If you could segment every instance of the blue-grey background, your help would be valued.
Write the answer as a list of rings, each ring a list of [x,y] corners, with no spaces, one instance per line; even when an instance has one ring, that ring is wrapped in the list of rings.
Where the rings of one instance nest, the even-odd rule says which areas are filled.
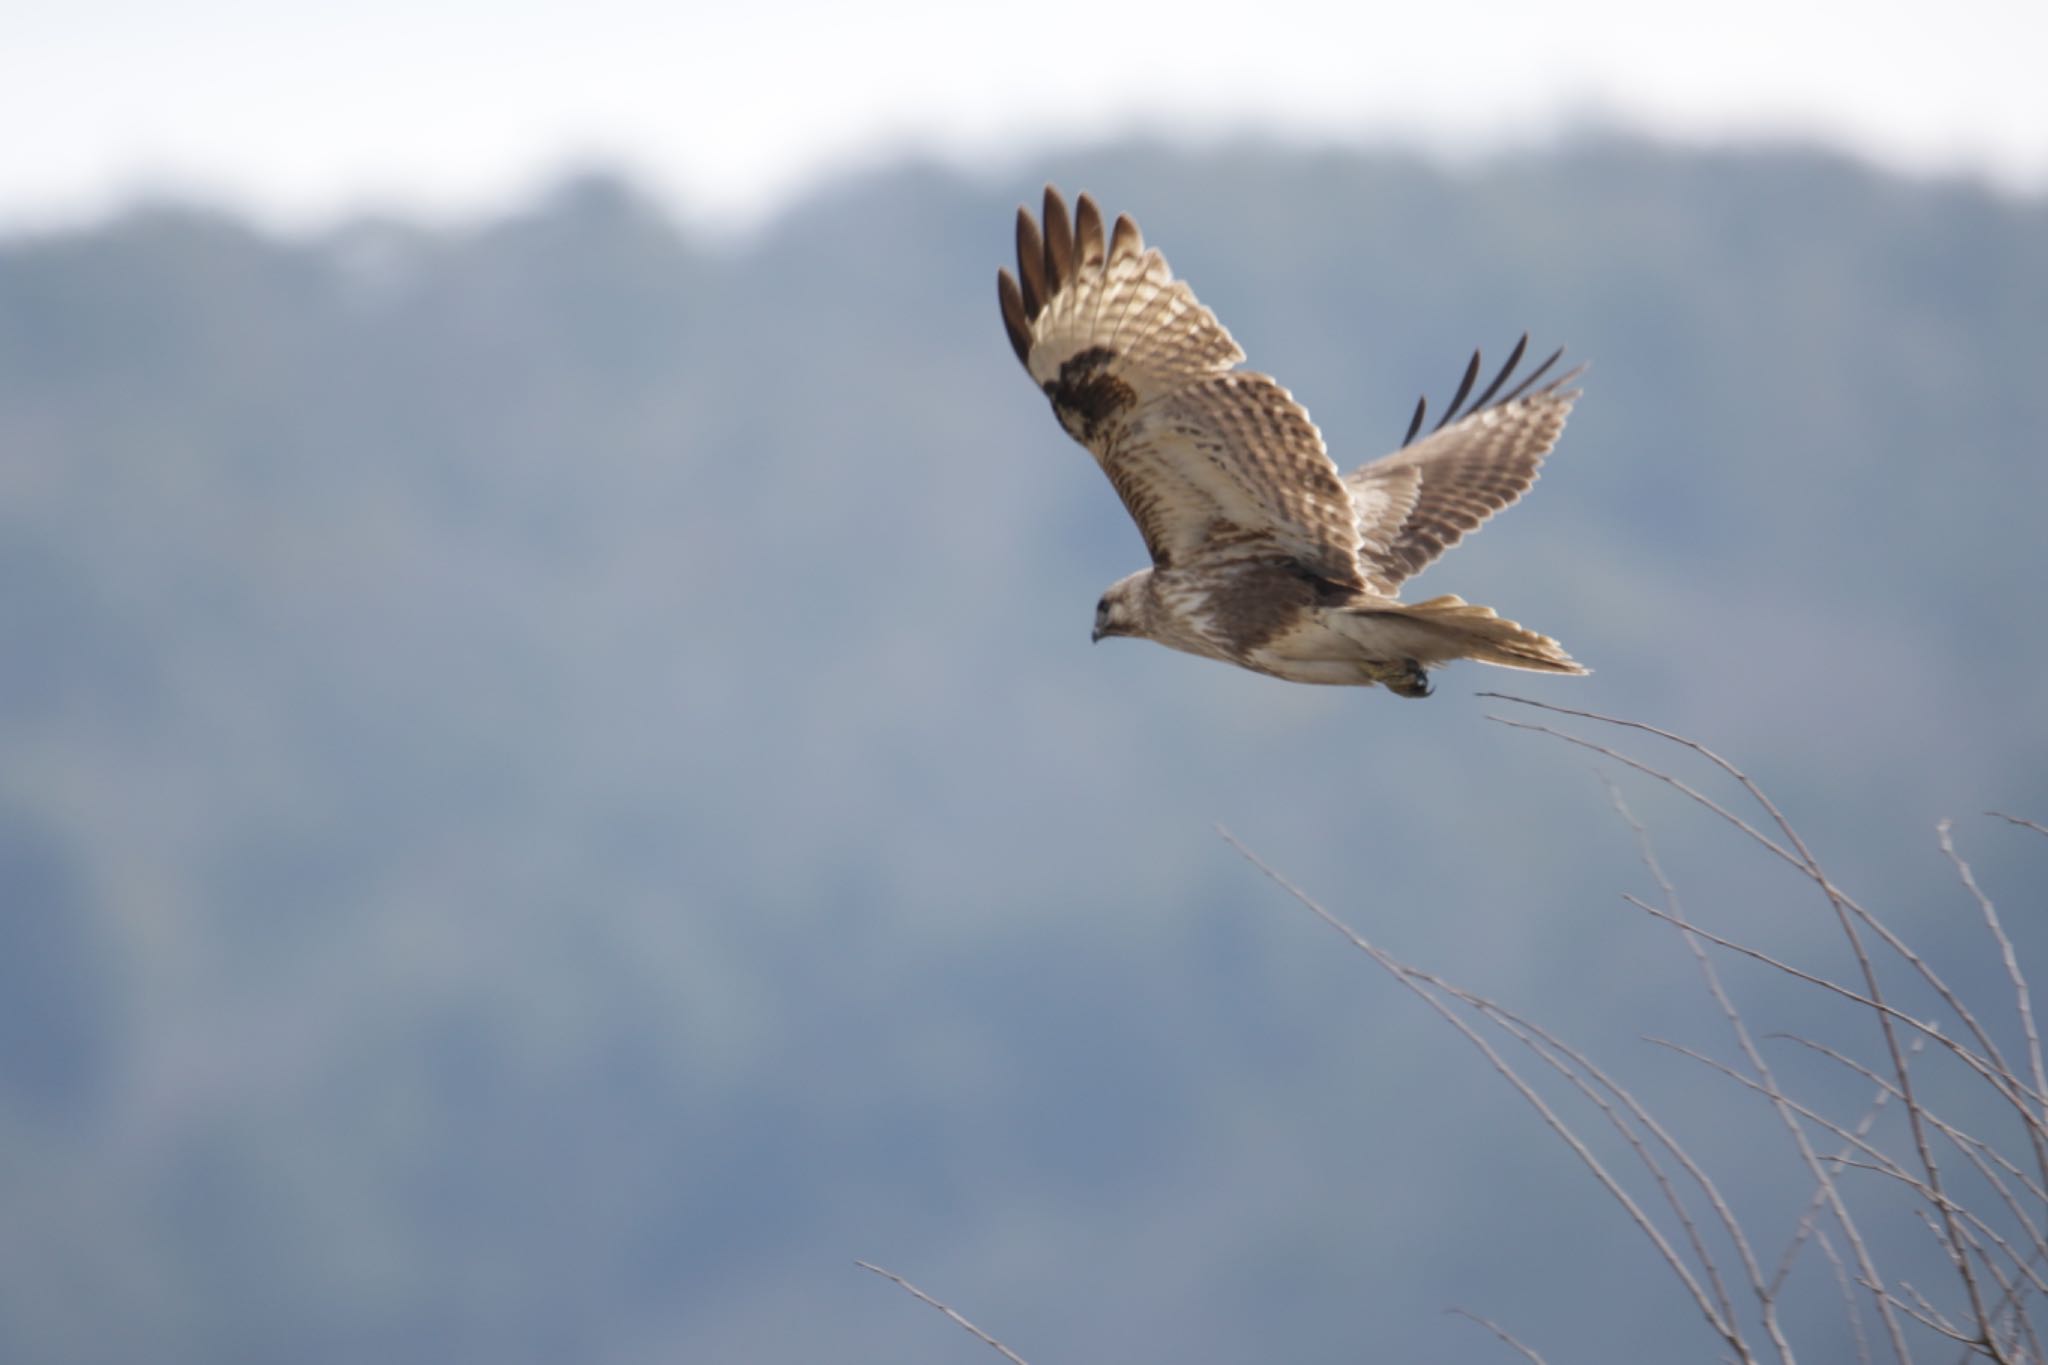
[[[594,171],[473,229],[369,218],[314,235],[270,236],[223,210],[166,205],[0,247],[0,1358],[28,1361],[956,1361],[987,1349],[852,1263],[865,1256],[925,1284],[1036,1362],[1507,1359],[1447,1304],[1487,1313],[1560,1362],[1721,1357],[1643,1241],[1479,1056],[1216,838],[1219,821],[1378,941],[1549,1022],[1611,1061],[1714,1161],[1774,1258],[1806,1194],[1766,1113],[1731,1086],[1640,1041],[1655,1032],[1730,1051],[1679,943],[1619,900],[1655,891],[1586,754],[1487,722],[1482,686],[1633,716],[1707,739],[1770,785],[1839,879],[1915,937],[2009,1029],[2002,974],[1932,836],[1945,814],[2034,962],[2048,847],[1977,812],[2048,813],[2041,510],[2048,497],[2048,207],[1957,182],[1903,180],[1819,152],[1697,152],[1593,141],[1451,170],[1407,155],[1148,146],[1035,158],[998,181],[909,164],[832,181],[744,238],[696,240],[622,178]],[[1049,178],[1134,215],[1251,353],[1304,401],[1346,466],[1394,446],[1417,392],[1446,397],[1474,344],[1499,357],[1522,329],[1591,363],[1584,400],[1536,493],[1423,578],[1557,636],[1597,672],[1581,681],[1454,668],[1431,701],[1290,686],[1132,642],[1087,645],[1094,596],[1143,554],[1114,496],[1013,363],[994,308],[1015,206]],[[1823,971],[1846,969],[1821,900],[1663,791],[1626,781],[1693,913]],[[1867,1024],[1738,972],[1762,1025],[1805,1028],[1875,1058]],[[1796,1316],[1812,1359],[1844,1358],[1837,1291],[1817,1272]],[[1780,1058],[1852,1121],[1867,1097],[1820,1065]],[[1926,1239],[1904,1218],[1883,1234],[1895,1263],[1925,1273]]]

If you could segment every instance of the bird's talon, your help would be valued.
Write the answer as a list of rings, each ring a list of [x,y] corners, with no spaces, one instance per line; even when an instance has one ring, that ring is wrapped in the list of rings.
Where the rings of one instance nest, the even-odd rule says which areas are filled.
[[[1403,660],[1401,667],[1402,671],[1386,681],[1386,686],[1398,695],[1410,698],[1425,698],[1432,695],[1434,689],[1426,670],[1414,659]]]

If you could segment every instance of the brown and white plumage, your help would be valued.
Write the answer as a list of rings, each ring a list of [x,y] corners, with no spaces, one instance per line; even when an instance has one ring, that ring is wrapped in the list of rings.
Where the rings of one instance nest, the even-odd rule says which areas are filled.
[[[1555,642],[1452,596],[1404,605],[1394,597],[1401,583],[1526,490],[1559,435],[1577,390],[1567,388],[1576,371],[1537,387],[1557,353],[1509,389],[1523,343],[1479,398],[1467,403],[1480,372],[1476,353],[1443,420],[1418,440],[1426,408],[1419,404],[1403,447],[1342,476],[1304,409],[1272,378],[1235,368],[1246,357],[1224,327],[1121,215],[1107,232],[1094,201],[1084,193],[1071,220],[1057,190],[1046,188],[1043,232],[1026,208],[1017,213],[1018,276],[999,271],[1001,315],[1014,350],[1070,435],[1093,453],[1138,526],[1154,564],[1111,587],[1098,607],[1095,635],[1134,635],[1294,681],[1387,686],[1406,695],[1427,694],[1427,669],[1460,656],[1537,671],[1583,673]]]

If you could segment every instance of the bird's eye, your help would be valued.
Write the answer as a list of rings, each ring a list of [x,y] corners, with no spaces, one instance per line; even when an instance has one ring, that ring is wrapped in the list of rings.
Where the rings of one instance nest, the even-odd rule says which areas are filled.
[[[1104,598],[1097,603],[1096,618],[1099,624],[1107,622],[1110,610],[1108,599]]]

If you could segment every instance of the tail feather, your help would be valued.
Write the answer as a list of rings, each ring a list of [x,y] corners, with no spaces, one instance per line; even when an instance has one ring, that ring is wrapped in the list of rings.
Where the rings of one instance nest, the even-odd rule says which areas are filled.
[[[1464,657],[1508,668],[1582,676],[1590,671],[1575,661],[1555,639],[1527,629],[1484,606],[1468,603],[1456,595],[1446,595],[1403,606],[1401,613],[1442,633],[1456,649],[1449,657]]]

